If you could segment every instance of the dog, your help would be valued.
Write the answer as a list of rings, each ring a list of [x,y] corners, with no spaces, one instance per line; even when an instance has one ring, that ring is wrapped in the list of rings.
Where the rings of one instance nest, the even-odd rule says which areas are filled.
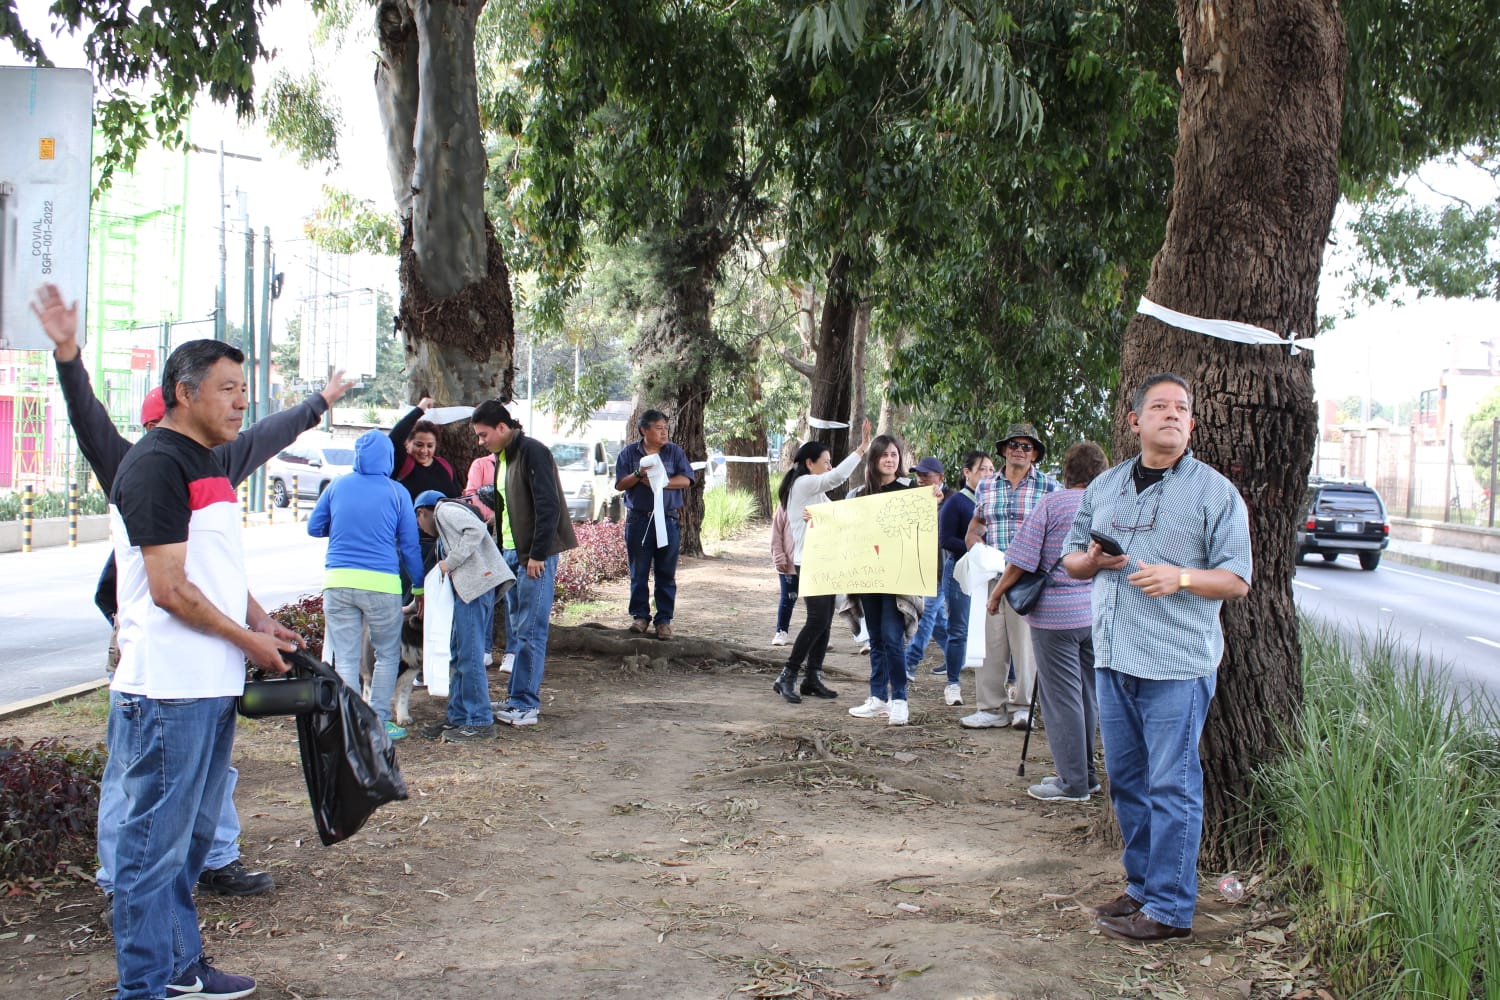
[[[423,639],[423,628],[422,619],[413,614],[404,614],[401,635],[400,655],[397,679],[391,705],[391,717],[396,725],[404,728],[412,725],[409,707],[410,697],[422,665]],[[373,649],[366,634],[362,644],[360,671],[362,694],[367,703],[371,701],[374,664]]]

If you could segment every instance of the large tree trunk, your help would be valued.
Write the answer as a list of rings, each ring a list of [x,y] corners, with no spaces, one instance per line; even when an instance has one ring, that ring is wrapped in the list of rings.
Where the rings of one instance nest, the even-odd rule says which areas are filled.
[[[725,455],[731,457],[762,458],[767,455],[769,444],[764,411],[761,405],[762,397],[760,370],[760,341],[756,340],[750,345],[745,361],[747,369],[747,394],[750,414],[747,433],[727,439],[725,443]],[[731,461],[726,462],[726,488],[750,492],[755,506],[755,517],[770,517],[772,512],[769,485],[769,465],[760,461]]]
[[[478,117],[473,28],[483,2],[448,2],[444,0],[381,0],[375,12],[380,56],[374,83],[386,141],[388,170],[403,229],[399,268],[402,296],[398,319],[408,361],[408,399],[430,396],[442,405],[512,397],[514,326],[508,272],[499,243],[482,207],[486,165]],[[472,439],[456,431],[442,441],[442,451],[462,469],[462,444],[472,448]]]
[[[710,373],[719,349],[711,322],[719,266],[731,243],[711,220],[716,218],[711,196],[701,191],[688,200],[675,231],[648,240],[653,253],[654,301],[640,338],[637,355],[638,403],[632,426],[643,408],[658,408],[667,414],[672,440],[684,449],[691,461],[707,459],[704,418],[711,391]],[[682,554],[702,555],[701,532],[706,467],[688,491],[680,520]]]
[[[848,283],[849,258],[839,252],[829,269],[826,292],[817,335],[815,368],[811,381],[810,417],[828,421],[846,422],[851,411],[853,381],[851,361],[854,323],[858,312],[858,302]],[[848,428],[823,428],[809,426],[809,437],[827,443],[836,463],[849,453],[850,432]],[[844,494],[844,487],[828,491],[836,499]]]
[[[1306,335],[1317,329],[1316,300],[1322,255],[1338,195],[1337,168],[1346,49],[1343,25],[1336,4],[1311,0],[1271,0],[1255,6],[1179,0],[1177,9],[1184,50],[1183,85],[1172,204],[1163,247],[1154,262],[1146,297],[1192,316],[1243,321],[1280,332]],[[1255,563],[1253,587],[1245,599],[1226,603],[1223,615],[1226,650],[1202,747],[1206,775],[1205,864],[1226,869],[1253,857],[1260,839],[1247,817],[1251,773],[1282,750],[1276,729],[1297,717],[1302,697],[1297,618],[1291,592],[1295,523],[1307,478],[1316,425],[1309,359],[1281,347],[1241,345],[1181,330],[1137,314],[1126,331],[1122,366],[1122,397],[1155,371],[1173,371],[1189,379],[1194,392],[1193,452],[1236,484],[1249,509]],[[1118,409],[1117,456],[1136,451],[1136,442],[1123,423],[1128,397]]]
[[[869,301],[860,304],[856,314],[852,338],[851,357],[851,386],[852,398],[849,420],[852,434],[856,434],[867,414],[867,404],[865,382],[867,348],[872,306]]]

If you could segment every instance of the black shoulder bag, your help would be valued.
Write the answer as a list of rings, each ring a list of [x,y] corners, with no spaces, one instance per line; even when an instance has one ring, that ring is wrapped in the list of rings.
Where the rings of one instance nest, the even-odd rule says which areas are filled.
[[[1062,556],[1045,572],[1039,570],[1025,571],[1019,578],[1005,593],[1005,598],[1017,614],[1024,616],[1034,611],[1052,573],[1062,561]]]

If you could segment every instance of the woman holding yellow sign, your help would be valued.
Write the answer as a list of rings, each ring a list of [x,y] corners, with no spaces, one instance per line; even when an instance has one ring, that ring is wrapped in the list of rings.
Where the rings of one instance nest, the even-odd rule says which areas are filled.
[[[871,424],[867,419],[863,424],[861,444],[837,466],[833,465],[829,446],[819,441],[810,441],[802,445],[796,454],[792,467],[783,478],[778,491],[779,502],[786,509],[793,546],[793,574],[799,574],[806,529],[805,511],[808,506],[828,502],[826,491],[845,483],[870,447]],[[829,641],[835,598],[829,594],[803,597],[807,620],[794,641],[788,660],[773,685],[773,690],[791,703],[800,703],[802,694],[834,699],[837,693],[823,685],[820,674]],[[797,675],[805,662],[807,671],[799,691],[796,686]]]

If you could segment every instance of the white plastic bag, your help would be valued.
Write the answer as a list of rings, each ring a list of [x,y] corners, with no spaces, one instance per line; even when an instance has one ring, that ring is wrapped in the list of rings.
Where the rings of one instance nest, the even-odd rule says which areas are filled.
[[[423,644],[423,673],[429,694],[435,697],[447,697],[449,693],[450,665],[450,649],[454,604],[454,594],[451,583],[435,565],[424,580]]]

